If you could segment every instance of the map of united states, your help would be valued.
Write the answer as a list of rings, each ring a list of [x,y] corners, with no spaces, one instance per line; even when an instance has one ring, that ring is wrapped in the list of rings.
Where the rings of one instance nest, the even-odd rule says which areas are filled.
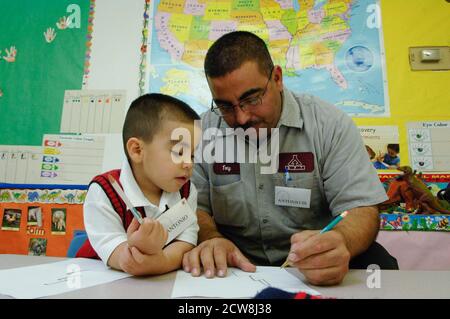
[[[299,0],[295,7],[293,1],[283,0],[244,0],[222,1],[182,0],[161,0],[157,4],[154,20],[154,26],[159,44],[170,56],[173,61],[185,63],[194,68],[202,68],[205,55],[210,45],[223,34],[237,30],[251,31],[261,37],[268,45],[275,63],[282,66],[286,76],[296,76],[298,71],[308,69],[322,69],[327,71],[334,82],[342,89],[348,88],[347,80],[337,66],[335,59],[337,53],[351,34],[351,29],[349,23],[352,7],[352,0]],[[171,70],[172,76],[177,75],[178,83],[169,82],[174,86],[181,86],[189,81],[188,76],[181,71]]]
[[[231,1],[215,0],[155,0],[150,14],[152,18],[148,60],[149,70],[149,91],[169,94],[181,99],[192,106],[199,113],[206,111],[210,105],[212,97],[203,72],[204,58],[209,47],[221,36],[232,31],[243,30],[255,33],[266,42],[275,64],[283,67],[283,83],[286,88],[300,94],[305,93],[312,94],[336,106],[351,116],[358,117],[381,117],[389,115],[389,105],[382,32],[380,7],[377,0],[235,0]]]

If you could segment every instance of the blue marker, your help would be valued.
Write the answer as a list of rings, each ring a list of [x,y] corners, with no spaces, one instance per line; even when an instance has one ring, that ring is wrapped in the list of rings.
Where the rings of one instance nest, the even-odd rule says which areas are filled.
[[[288,181],[290,181],[293,179],[290,176],[288,169],[289,168],[285,168],[284,173],[285,183],[286,187],[288,185]]]
[[[338,216],[324,228],[320,231],[321,234],[331,230],[332,229],[348,214],[348,211],[345,211]]]

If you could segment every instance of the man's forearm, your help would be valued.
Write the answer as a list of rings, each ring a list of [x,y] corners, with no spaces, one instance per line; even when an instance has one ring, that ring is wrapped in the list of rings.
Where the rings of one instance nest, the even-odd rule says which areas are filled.
[[[379,227],[379,219],[378,208],[375,206],[370,206],[366,207],[360,207],[349,210],[348,215],[333,229],[339,232],[344,236],[347,248],[352,256],[353,257],[361,253],[367,249],[375,239],[377,235]]]
[[[206,240],[219,237],[224,237],[219,232],[215,223],[212,217],[206,212],[202,210],[198,209],[197,212],[197,216],[199,227],[198,239],[198,243],[200,243]]]

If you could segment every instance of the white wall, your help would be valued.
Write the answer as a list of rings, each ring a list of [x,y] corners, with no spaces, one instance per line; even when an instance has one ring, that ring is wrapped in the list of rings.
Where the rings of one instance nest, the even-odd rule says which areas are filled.
[[[139,94],[139,68],[141,53],[143,18],[145,0],[96,0],[92,39],[91,64],[89,76],[84,89],[93,89],[110,90],[115,89],[126,90],[127,94],[126,108]],[[121,134],[110,134],[107,138],[105,148],[105,155],[102,170],[106,171],[115,168],[119,168],[124,157]]]
[[[144,0],[96,0],[96,5],[93,26],[93,34],[91,58],[91,65],[89,77],[87,84],[83,89],[123,89],[127,91],[127,107],[139,94],[139,74],[140,52],[142,37],[143,17],[145,2]]]

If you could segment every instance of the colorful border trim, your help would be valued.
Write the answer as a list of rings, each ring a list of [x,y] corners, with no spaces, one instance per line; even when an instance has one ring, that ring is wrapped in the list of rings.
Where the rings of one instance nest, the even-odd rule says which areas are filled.
[[[149,26],[149,18],[150,0],[145,0],[143,19],[142,40],[140,49],[141,55],[139,69],[139,95],[143,95],[145,92],[146,77],[147,59],[148,46],[147,44],[149,32],[148,28]]]
[[[87,190],[77,189],[0,189],[0,202],[9,203],[42,203],[49,204],[47,203],[60,204],[83,204],[87,194]]]
[[[87,34],[86,49],[84,65],[84,71],[82,83],[82,87],[83,89],[87,86],[89,78],[90,68],[90,63],[92,48],[92,42],[93,24],[95,12],[95,5],[96,7],[95,1],[97,0],[90,0],[90,4],[88,21]]]
[[[422,174],[421,178],[422,178],[423,181],[428,182],[432,182],[436,183],[440,182],[443,183],[450,182],[450,174],[446,173],[437,173],[431,174],[433,173],[429,174]],[[394,178],[400,175],[400,173],[396,174],[395,173],[383,174],[378,173],[379,178],[381,182],[385,182]]]
[[[393,231],[397,230],[404,231],[443,231],[450,232],[450,215],[420,215],[397,213],[399,214],[385,214],[383,212],[380,216],[380,230]]]

